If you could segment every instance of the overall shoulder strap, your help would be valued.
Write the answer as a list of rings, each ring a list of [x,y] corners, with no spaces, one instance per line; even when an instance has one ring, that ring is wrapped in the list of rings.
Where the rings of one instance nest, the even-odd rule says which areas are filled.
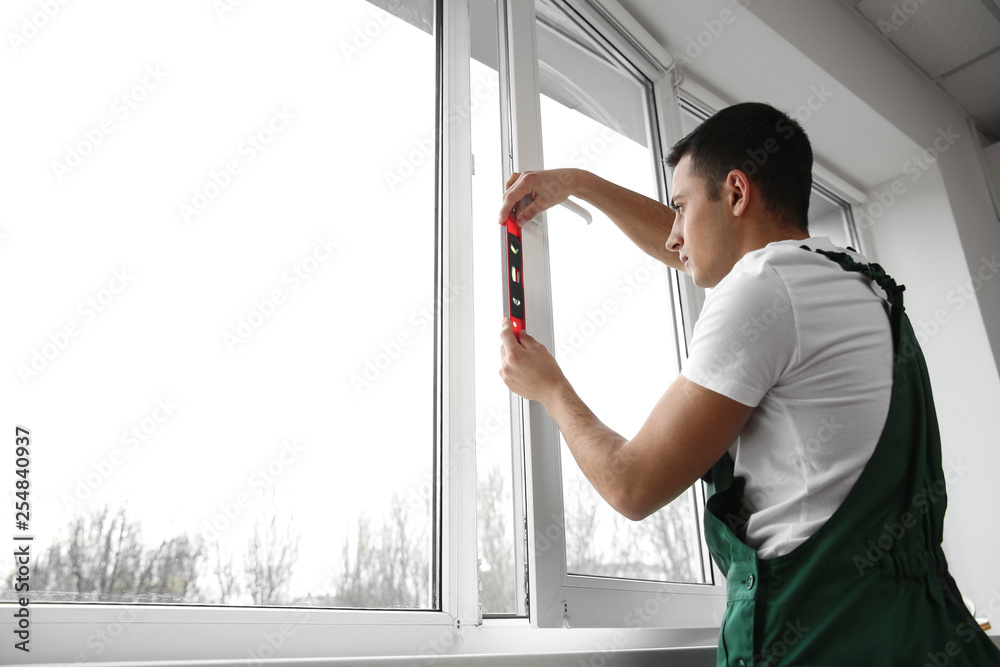
[[[865,264],[857,261],[846,253],[815,249],[814,252],[824,255],[841,266],[844,270],[862,273],[881,287],[886,294],[890,307],[890,322],[892,331],[893,341],[898,341],[902,316],[904,309],[902,292],[906,289],[904,285],[897,285],[894,279],[889,276],[879,264],[875,263]],[[807,245],[803,245],[799,247],[811,252],[811,249]]]

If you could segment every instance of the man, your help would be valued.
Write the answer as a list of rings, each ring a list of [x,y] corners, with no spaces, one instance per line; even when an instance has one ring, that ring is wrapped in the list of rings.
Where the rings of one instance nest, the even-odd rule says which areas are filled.
[[[859,254],[808,234],[807,221],[813,152],[802,128],[785,114],[765,104],[745,103],[722,110],[674,146],[666,162],[673,170],[671,208],[582,171],[570,169],[514,174],[507,185],[500,219],[528,194],[534,201],[519,214],[520,223],[573,195],[598,207],[642,250],[692,277],[697,286],[712,288],[695,328],[687,362],[632,440],[604,426],[576,394],[545,347],[523,331],[518,344],[506,319],[501,330],[501,377],[513,392],[544,404],[585,475],[610,505],[630,519],[640,520],[666,505],[704,475],[711,485],[704,529],[714,559],[727,578],[728,603],[719,645],[718,665],[785,664],[921,665],[945,655],[949,665],[1000,665],[1000,655],[963,605],[940,548],[945,499],[937,426],[923,359],[902,308],[902,288]]]

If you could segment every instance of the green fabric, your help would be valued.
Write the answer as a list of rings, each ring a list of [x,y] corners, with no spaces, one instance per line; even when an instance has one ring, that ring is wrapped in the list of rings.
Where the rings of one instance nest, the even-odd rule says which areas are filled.
[[[727,579],[727,606],[719,636],[718,666],[777,665],[983,667],[1000,666],[1000,653],[967,611],[951,575],[941,546],[946,497],[938,426],[925,362],[903,307],[902,290],[877,264],[859,264],[846,254],[816,250],[850,271],[858,271],[878,283],[888,295],[894,350],[893,387],[887,421],[872,456],[845,501],[815,534],[788,554],[770,559],[758,559],[755,551],[738,538],[746,519],[743,501],[743,479],[733,477],[733,462],[727,452],[706,477],[710,494],[705,515],[706,538],[714,560]]]

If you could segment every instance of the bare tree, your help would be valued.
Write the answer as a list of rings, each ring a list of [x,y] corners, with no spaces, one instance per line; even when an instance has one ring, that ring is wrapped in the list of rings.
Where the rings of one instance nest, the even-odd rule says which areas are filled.
[[[124,507],[115,509],[107,505],[72,520],[66,530],[67,538],[56,539],[39,557],[32,574],[33,590],[43,592],[42,599],[61,600],[115,601],[130,600],[173,601],[198,599],[197,583],[199,564],[203,556],[203,547],[199,539],[181,535],[164,540],[157,548],[147,547],[143,541],[139,522],[130,518]]]
[[[201,537],[190,538],[184,534],[165,540],[155,549],[144,549],[140,554],[135,579],[135,589],[137,598],[141,599],[145,598],[161,602],[176,602],[189,600],[197,591],[196,585],[200,563],[204,556],[205,548]]]
[[[337,593],[334,600],[335,606],[359,607],[380,606],[380,600],[376,590],[377,574],[376,554],[378,549],[371,544],[370,518],[362,512],[357,519],[356,527],[355,554],[352,562],[349,537],[343,541],[340,565],[340,576],[336,585]]]
[[[700,538],[690,490],[664,508],[646,519],[643,523],[646,535],[658,560],[663,578],[674,581],[697,581],[700,577]]]
[[[378,534],[372,530],[370,518],[363,513],[357,519],[356,537],[352,556],[350,535],[345,539],[341,551],[341,559],[334,577],[335,594],[332,600],[334,606],[369,608],[399,607],[408,608],[426,607],[429,601],[429,543],[426,532],[426,520],[411,518],[406,504],[398,494],[393,494],[388,515],[383,520]]]
[[[222,549],[218,542],[214,542],[212,547],[214,552],[213,565],[213,570],[220,589],[220,603],[225,604],[238,595],[241,590],[237,571],[235,570],[233,554]]]
[[[254,526],[253,533],[248,543],[245,555],[245,571],[246,575],[245,588],[256,605],[280,604],[286,602],[286,590],[292,574],[292,570],[298,558],[298,549],[299,537],[293,533],[291,516],[284,527],[279,526],[278,515],[272,507],[259,516]]]
[[[573,477],[565,497],[567,567],[568,571],[595,575],[677,581],[697,581],[700,576],[700,538],[690,492],[685,493],[673,502],[640,522],[633,522],[613,511],[585,478]],[[605,545],[594,537],[601,532],[610,536]]]
[[[478,541],[480,561],[480,579],[482,587],[480,601],[484,612],[504,613],[515,611],[514,556],[514,546],[509,519],[512,515],[511,496],[504,483],[504,478],[499,466],[492,466],[485,477],[479,480],[477,496],[478,522]]]
[[[567,571],[592,574],[603,574],[602,570],[606,567],[603,556],[598,550],[599,544],[594,537],[599,525],[599,508],[606,503],[590,482],[581,476],[570,477],[567,491],[564,495],[564,501]]]

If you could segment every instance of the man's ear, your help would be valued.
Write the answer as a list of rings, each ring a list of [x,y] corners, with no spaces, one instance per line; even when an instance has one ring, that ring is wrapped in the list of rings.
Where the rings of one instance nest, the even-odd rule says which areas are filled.
[[[740,170],[733,170],[727,175],[726,186],[728,196],[727,203],[730,206],[731,212],[734,216],[740,216],[746,214],[750,201],[750,189],[749,180],[744,172]]]

